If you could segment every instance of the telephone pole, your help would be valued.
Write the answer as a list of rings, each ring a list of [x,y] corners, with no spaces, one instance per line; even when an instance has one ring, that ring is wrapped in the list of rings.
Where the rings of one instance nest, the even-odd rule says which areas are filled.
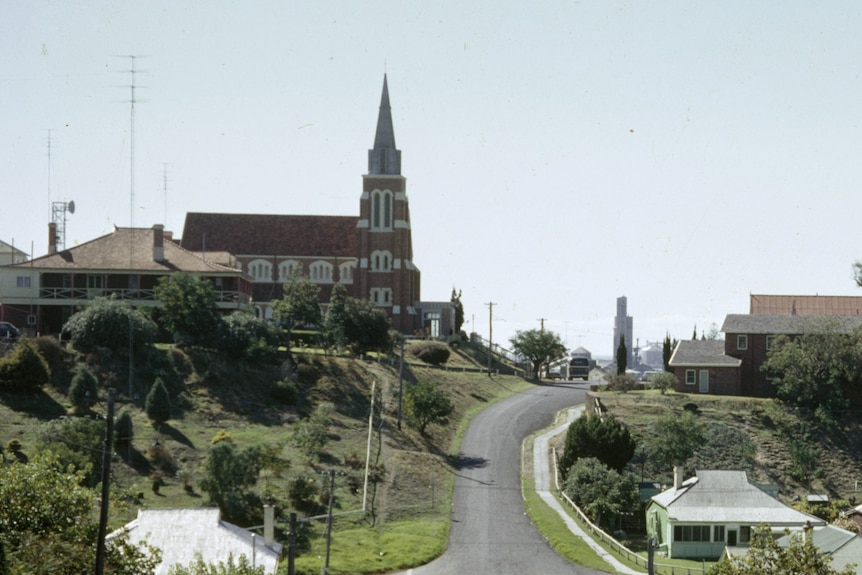
[[[489,307],[489,327],[488,350],[488,374],[490,378],[492,371],[493,327],[493,306],[497,304],[494,302],[489,302],[485,304]]]
[[[96,564],[95,571],[96,575],[104,574],[105,552],[105,542],[108,517],[111,460],[113,442],[113,429],[115,389],[111,387],[108,391],[106,427],[103,456],[100,513],[100,519],[97,540]]]

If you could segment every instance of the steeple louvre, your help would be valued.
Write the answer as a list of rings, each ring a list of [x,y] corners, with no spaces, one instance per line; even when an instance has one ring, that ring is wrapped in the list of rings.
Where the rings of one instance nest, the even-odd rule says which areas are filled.
[[[401,152],[396,148],[388,89],[387,77],[385,74],[373,149],[369,150],[369,156],[368,174],[373,175],[401,175]]]

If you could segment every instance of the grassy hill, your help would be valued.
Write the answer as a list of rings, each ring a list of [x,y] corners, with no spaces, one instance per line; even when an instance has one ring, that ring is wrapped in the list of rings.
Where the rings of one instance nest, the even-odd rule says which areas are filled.
[[[198,488],[213,437],[227,432],[238,449],[253,446],[264,448],[290,463],[287,470],[279,474],[264,470],[253,490],[263,498],[273,498],[280,521],[295,510],[300,518],[326,513],[329,470],[335,470],[335,533],[331,555],[331,573],[379,572],[417,564],[431,559],[445,548],[452,485],[457,466],[456,453],[462,421],[487,404],[528,387],[528,383],[516,376],[488,376],[470,355],[455,350],[443,370],[414,361],[408,345],[405,355],[404,386],[420,380],[433,380],[446,389],[456,409],[448,426],[429,426],[424,436],[398,420],[399,356],[359,359],[294,352],[295,368],[282,361],[248,364],[206,350],[159,347],[136,356],[130,365],[128,358],[60,351],[42,341],[51,358],[53,382],[36,395],[0,394],[0,442],[20,441],[24,458],[49,448],[75,448],[73,439],[46,434],[52,420],[77,418],[66,395],[71,374],[78,365],[86,365],[98,375],[104,389],[111,385],[122,393],[116,412],[131,412],[135,439],[127,446],[118,446],[113,461],[111,529],[133,520],[139,507],[182,507],[206,505],[207,495]],[[317,456],[307,457],[291,442],[294,431],[317,406],[330,401],[335,407],[327,432],[328,443]],[[320,573],[324,542],[323,521],[316,520],[301,524],[299,572]],[[173,418],[155,428],[143,412],[143,399],[156,376],[162,378],[171,396]],[[363,498],[362,480],[369,437],[372,386],[375,400],[370,447],[371,464],[380,479]],[[262,510],[250,510],[244,523],[252,525],[261,523]],[[294,494],[298,484],[312,489],[298,505]],[[104,413],[106,405],[99,403],[85,417]],[[368,513],[358,513],[364,502]]]
[[[775,400],[676,393],[661,394],[654,390],[623,393],[602,391],[595,394],[610,413],[630,427],[641,443],[648,442],[652,435],[651,425],[658,417],[681,414],[695,406],[698,420],[706,426],[706,442],[686,467],[686,477],[697,468],[722,468],[745,469],[753,482],[778,485],[783,499],[805,498],[808,493],[827,493],[831,498],[858,502],[858,480],[862,475],[862,420],[854,413],[845,413],[832,425],[814,424],[802,414],[786,407]],[[669,482],[672,476],[671,470],[657,468],[648,461],[645,467],[645,479]]]

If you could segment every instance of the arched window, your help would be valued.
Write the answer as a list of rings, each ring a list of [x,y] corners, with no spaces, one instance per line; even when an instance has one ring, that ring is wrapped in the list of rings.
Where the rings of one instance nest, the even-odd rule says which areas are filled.
[[[372,229],[391,229],[393,224],[392,221],[392,192],[388,190],[374,190],[371,195],[371,206],[372,212],[371,225]]]
[[[332,283],[332,275],[333,267],[330,263],[323,261],[316,261],[310,265],[310,278],[312,282],[319,283]]]
[[[371,288],[370,297],[371,302],[379,306],[389,307],[392,306],[392,288]]]
[[[356,266],[356,262],[347,262],[339,265],[339,282],[342,283],[349,284],[353,283],[354,270]]]
[[[272,263],[266,260],[258,259],[250,262],[248,266],[248,274],[257,282],[272,282]]]
[[[279,263],[279,281],[283,282],[287,281],[293,277],[294,273],[301,273],[302,269],[301,264],[294,260],[287,260]]]
[[[392,256],[390,252],[383,250],[378,250],[371,253],[371,272],[387,272],[391,271]]]

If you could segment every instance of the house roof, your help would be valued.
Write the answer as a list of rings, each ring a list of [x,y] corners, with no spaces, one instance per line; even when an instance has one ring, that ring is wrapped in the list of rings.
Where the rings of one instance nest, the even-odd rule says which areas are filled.
[[[195,559],[199,552],[205,562],[226,562],[231,554],[236,561],[240,555],[244,555],[258,566],[263,566],[266,573],[275,573],[282,546],[275,542],[271,548],[264,545],[263,537],[221,520],[219,508],[197,508],[139,509],[137,518],[124,527],[128,532],[130,541],[137,544],[144,540],[149,544],[160,549],[162,553],[162,560],[154,575],[166,575],[170,567],[177,564],[186,565]],[[110,538],[117,537],[123,529],[111,533]]]
[[[820,331],[827,329],[848,333],[862,324],[862,316],[848,315],[843,316],[827,315],[759,315],[731,314],[726,316],[721,331],[725,333],[791,335]]]
[[[708,523],[718,522],[751,524],[768,523],[774,527],[802,525],[810,521],[812,525],[824,525],[824,521],[816,517],[801,512],[787,506],[770,496],[748,481],[745,471],[723,470],[696,470],[696,476],[685,481],[679,489],[671,488],[653,497],[652,501],[666,509],[670,520],[675,522]]]
[[[181,271],[218,274],[230,273],[235,274],[241,273],[235,268],[220,264],[189,251],[170,241],[163,241],[163,258],[160,262],[153,259],[153,250],[155,229],[149,228],[115,228],[113,232],[70,248],[13,266],[19,268],[34,268],[42,270],[115,270],[149,272],[168,272]],[[217,254],[216,261],[228,263],[227,254]]]
[[[862,315],[862,296],[832,296],[810,295],[776,295],[750,294],[750,313],[756,315]]]
[[[810,535],[812,543],[822,551],[827,554],[832,554],[854,540],[858,535],[849,531],[839,528],[833,525],[826,525],[812,530]],[[791,542],[791,536],[786,535],[776,540],[781,547],[789,547]]]
[[[356,229],[360,218],[352,216],[324,216],[209,213],[188,212],[186,217],[180,245],[189,250],[202,252],[225,251],[235,255],[256,256],[298,256],[356,257],[358,252],[358,236]]]
[[[741,365],[741,360],[725,354],[725,342],[721,340],[684,340],[679,341],[669,361],[669,365],[676,366],[721,367],[737,367]]]

